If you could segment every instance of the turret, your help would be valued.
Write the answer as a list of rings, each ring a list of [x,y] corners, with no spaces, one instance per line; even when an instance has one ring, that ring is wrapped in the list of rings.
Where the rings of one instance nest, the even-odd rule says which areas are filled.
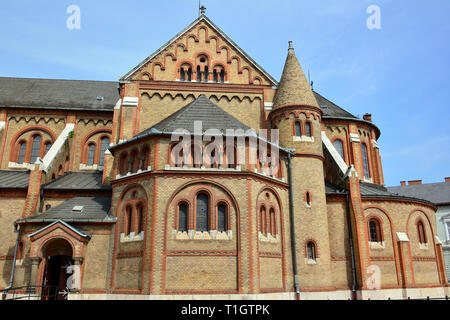
[[[279,129],[280,144],[284,147],[297,150],[291,162],[292,168],[292,181],[295,227],[297,250],[297,261],[300,279],[300,287],[319,286],[327,287],[332,285],[331,274],[330,247],[328,231],[327,210],[324,181],[322,140],[321,139],[321,122],[322,112],[309,85],[304,73],[296,57],[291,41],[290,40],[288,54],[277,92],[275,96],[273,109],[270,114],[270,119],[273,127]]]

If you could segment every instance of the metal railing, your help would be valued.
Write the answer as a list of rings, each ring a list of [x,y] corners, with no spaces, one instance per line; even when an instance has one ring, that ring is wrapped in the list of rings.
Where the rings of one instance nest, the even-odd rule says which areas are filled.
[[[57,300],[60,294],[57,286],[22,286],[18,287],[0,290],[0,293],[2,297],[2,300]]]

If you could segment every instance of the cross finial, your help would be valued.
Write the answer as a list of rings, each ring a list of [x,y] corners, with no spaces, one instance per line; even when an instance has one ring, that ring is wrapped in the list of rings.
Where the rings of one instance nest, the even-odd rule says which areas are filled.
[[[204,15],[205,14],[206,8],[203,4],[200,8],[201,15]]]

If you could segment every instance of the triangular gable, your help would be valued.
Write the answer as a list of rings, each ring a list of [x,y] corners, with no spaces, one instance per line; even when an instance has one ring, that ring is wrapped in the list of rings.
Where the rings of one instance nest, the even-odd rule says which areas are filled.
[[[208,18],[204,15],[201,16],[157,50],[129,72],[119,79],[122,83],[132,80],[165,80],[156,78],[156,72],[166,71],[167,65],[181,65],[183,59],[179,57],[185,52],[189,52],[189,41],[199,42],[200,29],[204,29],[206,33],[205,41],[208,45],[214,38],[216,46],[215,54],[223,56],[222,62],[228,65],[229,69],[233,66],[238,74],[246,74],[249,84],[256,84],[276,86],[278,85],[277,81],[266,71],[260,66]],[[218,62],[213,59],[212,63]],[[175,74],[172,71],[171,75]],[[235,70],[229,70],[234,72]]]
[[[55,230],[59,229],[66,233],[72,237],[77,239],[80,241],[85,241],[89,239],[91,235],[72,226],[62,220],[57,220],[50,224],[29,235],[29,238],[33,241],[42,237],[50,233],[55,232]]]

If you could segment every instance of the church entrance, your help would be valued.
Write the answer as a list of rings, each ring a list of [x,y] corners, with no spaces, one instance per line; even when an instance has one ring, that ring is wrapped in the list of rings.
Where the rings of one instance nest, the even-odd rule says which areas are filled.
[[[42,285],[42,300],[66,300],[70,290],[71,276],[74,271],[73,267],[74,263],[72,257],[72,247],[65,239],[58,239],[52,241],[47,244],[43,251],[44,256],[46,261],[44,271]]]

